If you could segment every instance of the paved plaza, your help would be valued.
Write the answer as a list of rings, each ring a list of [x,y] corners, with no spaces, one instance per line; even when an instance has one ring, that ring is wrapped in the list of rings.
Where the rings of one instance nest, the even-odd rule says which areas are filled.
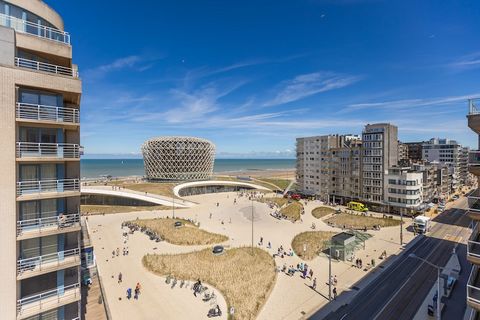
[[[143,267],[141,260],[146,253],[166,254],[183,253],[204,248],[206,246],[176,246],[163,241],[158,243],[150,240],[143,233],[137,232],[130,236],[125,245],[123,241],[121,223],[128,220],[172,216],[172,210],[89,216],[88,222],[91,239],[94,245],[98,267],[105,288],[106,298],[113,319],[159,319],[159,315],[163,319],[207,319],[207,312],[212,307],[210,303],[194,297],[192,290],[178,287],[172,288],[165,283],[165,278],[152,274]],[[198,203],[195,207],[174,210],[177,217],[191,219],[200,223],[200,228],[213,232],[227,235],[230,239],[225,243],[225,247],[251,246],[252,210],[253,205],[254,227],[254,244],[258,246],[259,238],[263,237],[262,248],[273,254],[281,244],[287,253],[296,234],[311,230],[312,221],[316,226],[316,231],[328,231],[341,232],[341,229],[330,227],[310,214],[312,210],[321,204],[317,201],[311,201],[306,204],[302,221],[296,223],[276,219],[269,214],[273,211],[267,204],[249,200],[232,192],[185,197],[186,200]],[[313,278],[317,278],[317,290],[311,289],[312,279],[302,279],[297,272],[293,277],[280,272],[271,294],[257,319],[299,319],[328,302],[328,257],[322,255],[307,263],[313,271]],[[385,249],[389,258],[402,250],[399,242],[400,226],[368,232],[374,236],[366,241],[366,248],[356,251],[356,258],[361,258],[364,262],[364,266],[374,258],[377,265],[382,261],[378,258]],[[368,273],[353,266],[351,262],[341,262],[333,261],[332,266],[332,274],[337,276],[338,281],[337,288],[338,294],[351,288]],[[290,265],[295,266],[303,260],[295,256],[275,259],[277,266]],[[138,300],[126,300],[126,290],[130,288],[134,289],[138,281],[141,285],[141,293]],[[403,228],[404,243],[413,239],[413,234],[406,230],[411,221],[408,217]],[[221,319],[226,319],[226,303],[217,290],[217,302],[224,313]],[[126,256],[122,256],[122,249],[127,245],[130,253]],[[112,250],[120,249],[119,256],[112,257]],[[122,283],[117,283],[119,271],[123,275]],[[374,272],[381,272],[382,268],[377,267]],[[266,248],[269,241],[272,249]]]

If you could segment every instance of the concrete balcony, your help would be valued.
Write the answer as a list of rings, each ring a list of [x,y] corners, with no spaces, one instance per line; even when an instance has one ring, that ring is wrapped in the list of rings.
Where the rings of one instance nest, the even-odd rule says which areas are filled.
[[[80,231],[81,227],[80,222],[80,213],[72,214],[61,214],[57,216],[55,211],[51,216],[45,218],[29,219],[17,221],[17,240],[22,240],[69,232]]]
[[[57,160],[66,161],[80,161],[80,147],[78,144],[60,143],[45,143],[23,142],[16,142],[16,155],[17,161],[54,161],[59,161]]]
[[[0,25],[5,27],[9,27],[15,29],[15,31],[32,35],[37,37],[46,39],[60,43],[68,45],[70,44],[70,36],[68,32],[63,31],[53,28],[45,26],[14,17],[4,14],[0,14]]]
[[[16,110],[16,118],[17,122],[36,123],[52,124],[56,126],[60,125],[67,126],[78,126],[80,121],[79,111],[78,109],[53,106],[40,105],[25,103],[17,103]]]
[[[472,268],[467,284],[467,304],[474,309],[478,311],[480,311],[480,279],[479,268],[476,264]]]
[[[476,190],[469,194],[467,200],[468,200],[468,204],[469,210],[468,208],[468,213],[471,218],[475,220],[480,220],[480,189],[476,189]]]
[[[24,259],[19,259],[17,262],[17,280],[21,280],[47,273],[80,265],[81,261],[80,252],[80,248],[57,252],[50,254]]]
[[[72,196],[80,195],[80,183],[79,179],[60,179],[56,180],[30,180],[17,182],[17,199],[22,201],[27,200],[46,199],[50,198]]]
[[[80,77],[78,71],[76,68],[71,68],[42,62],[16,57],[15,58],[15,66],[18,67],[48,73],[76,78]]]
[[[467,250],[467,260],[474,264],[480,265],[480,249],[479,224],[477,223],[474,228],[468,241]]]
[[[469,128],[475,132],[475,133],[480,134],[480,108],[478,105],[480,101],[480,99],[469,99],[468,102],[468,116],[467,114],[468,124]]]
[[[471,150],[470,152],[469,150],[468,164],[468,168],[469,172],[476,176],[480,176],[480,150]]]
[[[81,296],[81,291],[80,284],[76,283],[68,286],[57,287],[56,289],[51,290],[17,300],[17,319],[23,319],[63,306],[80,300]]]

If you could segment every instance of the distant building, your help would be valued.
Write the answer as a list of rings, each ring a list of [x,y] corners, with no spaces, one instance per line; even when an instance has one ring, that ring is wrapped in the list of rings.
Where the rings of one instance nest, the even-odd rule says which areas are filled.
[[[407,144],[403,143],[399,141],[398,142],[398,161],[405,161],[409,159],[408,148]]]
[[[454,190],[458,189],[459,187],[467,182],[468,174],[468,148],[464,148],[454,140],[433,138],[422,146],[422,155],[423,159],[432,162],[437,162],[443,164],[447,164],[449,167],[450,173],[452,177],[452,186]]]
[[[427,142],[423,141],[421,142],[412,142],[402,143],[407,147],[407,151],[408,159],[409,159],[413,161],[421,161],[423,158],[422,149],[423,151],[423,144]]]
[[[211,178],[213,174],[213,170],[215,154],[215,145],[211,142],[204,139],[192,137],[158,137],[147,140],[142,146],[142,150],[146,175],[147,179],[154,180],[171,180],[175,181],[194,180],[206,180]]]

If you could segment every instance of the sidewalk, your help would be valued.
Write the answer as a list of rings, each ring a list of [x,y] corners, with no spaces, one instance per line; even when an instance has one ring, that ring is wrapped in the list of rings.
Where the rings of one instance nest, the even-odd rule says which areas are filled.
[[[420,240],[423,236],[417,236],[407,244],[400,249],[393,255],[379,265],[374,269],[366,274],[363,278],[349,288],[351,290],[345,290],[339,295],[337,299],[327,304],[319,309],[310,310],[302,319],[307,319],[312,316],[315,312],[320,311],[316,316],[320,319],[327,317],[330,313],[335,312],[343,306],[350,303],[359,293],[385,271],[394,264],[406,252]]]
[[[435,319],[435,316],[428,316],[428,305],[433,305],[436,310],[436,303],[433,302],[433,297],[437,290],[437,280],[435,282],[420,308],[418,309],[417,313],[413,319],[414,320]],[[459,274],[461,270],[461,266],[458,257],[456,253],[452,253],[450,258],[443,270],[442,274],[454,277],[457,279]],[[443,291],[445,279],[440,278],[440,291],[442,294],[443,301],[448,301],[449,292],[447,296],[443,295]],[[441,300],[441,308],[443,311],[444,304]]]

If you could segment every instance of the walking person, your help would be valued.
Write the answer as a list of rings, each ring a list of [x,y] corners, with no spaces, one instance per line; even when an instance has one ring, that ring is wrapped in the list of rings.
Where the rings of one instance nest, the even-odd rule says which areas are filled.
[[[132,293],[132,289],[130,288],[128,288],[126,292],[126,296],[129,301],[131,298]]]
[[[316,290],[317,284],[317,279],[315,278],[314,277],[312,286],[313,290]]]
[[[313,271],[314,270],[310,269],[309,274],[309,278],[312,279],[313,275]]]
[[[121,271],[118,275],[118,284],[122,283],[122,274]]]
[[[335,286],[333,289],[333,299],[336,300],[337,296],[337,290]]]

